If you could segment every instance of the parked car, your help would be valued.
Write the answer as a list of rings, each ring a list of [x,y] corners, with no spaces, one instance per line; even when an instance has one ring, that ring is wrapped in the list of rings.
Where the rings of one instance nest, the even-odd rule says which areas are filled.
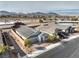
[[[61,29],[56,28],[55,31],[56,34],[61,38],[68,38],[69,34],[65,32],[61,31],[63,30]]]
[[[70,33],[74,33],[75,32],[75,28],[71,26],[69,26],[66,30],[66,32]]]

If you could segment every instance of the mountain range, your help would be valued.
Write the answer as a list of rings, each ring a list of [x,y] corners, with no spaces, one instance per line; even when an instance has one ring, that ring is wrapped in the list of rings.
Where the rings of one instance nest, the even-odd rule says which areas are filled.
[[[24,14],[26,13],[20,13],[12,12],[4,11],[0,11],[0,16],[57,16],[59,14],[51,12],[49,13],[38,12],[30,13]]]

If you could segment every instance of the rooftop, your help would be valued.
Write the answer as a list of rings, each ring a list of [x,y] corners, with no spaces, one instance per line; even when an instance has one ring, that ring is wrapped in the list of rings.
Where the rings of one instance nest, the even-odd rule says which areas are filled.
[[[57,26],[52,20],[52,22],[46,23],[44,23],[37,27],[35,29],[45,33],[51,34],[54,33],[55,30]]]
[[[28,38],[29,37],[35,33],[39,32],[35,30],[26,26],[21,26],[21,27],[16,29],[16,33],[17,31],[20,35]]]

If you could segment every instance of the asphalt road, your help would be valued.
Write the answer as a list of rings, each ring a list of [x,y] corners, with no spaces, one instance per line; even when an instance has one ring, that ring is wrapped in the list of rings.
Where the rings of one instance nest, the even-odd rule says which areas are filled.
[[[50,51],[44,53],[36,57],[43,58],[79,58],[79,38],[77,38],[75,39],[65,43],[63,42],[61,43],[63,44],[55,48],[50,50]]]

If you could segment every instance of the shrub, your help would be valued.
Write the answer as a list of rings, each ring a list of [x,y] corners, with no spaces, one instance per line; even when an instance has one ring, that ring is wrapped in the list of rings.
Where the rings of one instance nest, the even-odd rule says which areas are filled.
[[[48,42],[55,42],[59,41],[59,36],[52,34],[54,35],[48,35]]]
[[[8,50],[9,46],[0,45],[0,54],[3,54]]]
[[[25,39],[24,41],[24,45],[29,47],[30,45],[31,47],[32,43],[29,39]]]
[[[43,23],[43,20],[40,19],[39,22],[42,23]]]

